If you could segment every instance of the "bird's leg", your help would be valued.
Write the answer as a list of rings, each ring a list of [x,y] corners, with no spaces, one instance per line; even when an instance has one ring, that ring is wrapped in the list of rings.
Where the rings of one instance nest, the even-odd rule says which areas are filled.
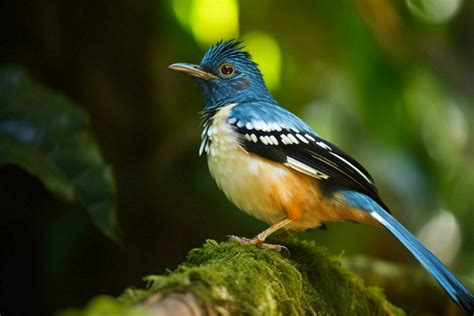
[[[228,239],[236,242],[240,244],[249,244],[254,245],[258,247],[272,250],[278,252],[284,251],[290,254],[287,248],[281,245],[271,244],[265,243],[266,238],[272,234],[279,229],[282,228],[292,222],[292,220],[288,218],[284,218],[284,219],[277,223],[271,226],[253,238],[249,238],[234,236],[229,236]]]
[[[257,235],[257,236],[252,239],[257,240],[257,246],[260,242],[261,245],[266,239],[266,238],[275,232],[279,229],[282,228],[292,222],[292,220],[288,218],[284,218],[284,219],[277,223],[271,226],[262,232]]]

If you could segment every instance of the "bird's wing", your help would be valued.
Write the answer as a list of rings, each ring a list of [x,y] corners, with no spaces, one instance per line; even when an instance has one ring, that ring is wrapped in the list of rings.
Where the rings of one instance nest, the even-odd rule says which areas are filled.
[[[233,119],[229,121],[238,133],[241,146],[248,152],[253,153],[270,160],[282,163],[295,170],[315,178],[353,189],[366,194],[372,198],[388,211],[388,209],[381,200],[374,182],[372,178],[362,165],[345,153],[335,145],[319,137],[308,128],[302,129],[296,124],[288,124],[254,118],[248,121]]]

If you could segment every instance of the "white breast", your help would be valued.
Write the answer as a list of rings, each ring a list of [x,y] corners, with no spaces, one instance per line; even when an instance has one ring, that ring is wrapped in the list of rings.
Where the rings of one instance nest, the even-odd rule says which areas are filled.
[[[255,155],[247,153],[238,143],[238,135],[227,121],[230,111],[236,104],[231,104],[220,109],[215,115],[212,123],[207,132],[210,142],[208,150],[208,164],[210,172],[220,188],[232,202],[242,210],[269,224],[274,224],[286,216],[280,202],[289,192],[282,191],[286,187],[282,184],[290,171],[284,166],[279,167],[275,164],[271,164],[266,160]]]

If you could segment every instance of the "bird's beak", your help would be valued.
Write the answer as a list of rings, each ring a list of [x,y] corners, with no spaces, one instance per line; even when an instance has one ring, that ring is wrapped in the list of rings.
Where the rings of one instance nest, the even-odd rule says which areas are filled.
[[[175,71],[184,73],[190,76],[208,80],[210,79],[214,79],[218,78],[218,77],[211,73],[207,72],[204,70],[198,65],[191,64],[185,63],[173,63],[175,64],[171,64],[168,68]]]

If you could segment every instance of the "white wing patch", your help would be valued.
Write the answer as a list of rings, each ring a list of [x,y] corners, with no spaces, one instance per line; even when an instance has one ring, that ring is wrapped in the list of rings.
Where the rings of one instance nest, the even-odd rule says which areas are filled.
[[[331,155],[332,155],[342,161],[349,166],[359,174],[368,182],[372,184],[373,182],[361,171],[357,168],[351,163],[344,158],[335,153],[331,151],[329,151]]]
[[[297,160],[287,156],[287,161],[285,165],[297,171],[315,178],[318,179],[327,179],[330,177],[329,176],[305,164]]]
[[[316,142],[316,144],[325,149],[329,151],[331,151],[331,147],[329,146],[325,143],[321,141],[317,141],[319,142]]]

